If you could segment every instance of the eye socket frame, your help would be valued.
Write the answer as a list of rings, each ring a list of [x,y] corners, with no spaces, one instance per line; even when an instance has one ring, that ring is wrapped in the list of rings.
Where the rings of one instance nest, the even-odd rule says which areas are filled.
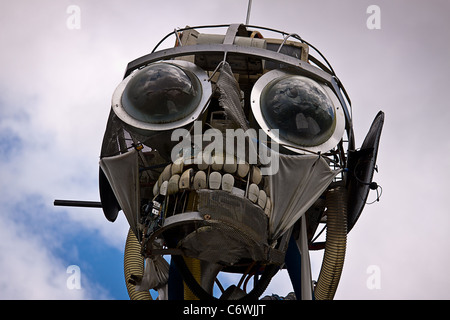
[[[162,131],[171,130],[185,126],[193,122],[200,116],[212,94],[212,87],[207,73],[202,69],[193,63],[188,61],[180,60],[171,60],[169,61],[159,61],[148,64],[141,68],[135,70],[130,74],[126,76],[116,88],[113,94],[111,103],[112,109],[119,118],[127,124],[137,129],[147,131]],[[178,67],[183,71],[195,76],[197,81],[200,85],[201,93],[200,101],[192,112],[183,118],[172,122],[160,123],[151,123],[137,119],[129,114],[124,106],[122,98],[127,87],[131,80],[147,67],[154,65],[166,65]]]
[[[327,85],[305,76],[299,72],[297,72],[293,69],[275,69],[266,73],[257,80],[252,89],[250,99],[251,109],[256,121],[262,130],[275,142],[289,150],[299,154],[314,153],[324,153],[329,151],[335,147],[339,143],[343,136],[346,128],[346,123],[344,111],[338,98],[332,89]],[[313,82],[321,88],[326,93],[334,108],[335,118],[335,125],[334,130],[330,137],[323,143],[315,146],[306,146],[298,145],[282,137],[274,132],[275,128],[271,128],[265,119],[262,112],[261,98],[265,88],[269,86],[273,81],[290,77],[301,77]]]

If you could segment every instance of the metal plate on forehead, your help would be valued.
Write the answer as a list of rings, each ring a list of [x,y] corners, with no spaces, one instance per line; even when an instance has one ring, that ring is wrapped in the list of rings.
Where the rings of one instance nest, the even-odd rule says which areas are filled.
[[[167,62],[158,62],[155,64],[165,64],[174,65],[186,70],[193,74],[198,80],[201,87],[202,95],[196,109],[190,114],[182,119],[171,122],[154,124],[139,120],[133,117],[125,110],[122,99],[125,89],[134,76],[138,74],[140,70],[136,70],[125,78],[114,91],[112,99],[112,108],[115,114],[123,121],[134,128],[151,131],[159,131],[170,130],[184,126],[194,121],[198,118],[209,99],[212,93],[211,84],[208,80],[208,76],[206,72],[191,62],[178,60]]]
[[[182,56],[202,54],[213,54],[222,53],[243,55],[278,62],[288,66],[298,67],[302,68],[303,72],[314,78],[322,79],[327,82],[331,83],[332,77],[330,74],[306,62],[291,56],[262,48],[242,46],[238,46],[233,44],[202,44],[200,45],[194,45],[178,47],[163,50],[148,54],[132,61],[128,64],[125,76],[127,76],[135,70],[150,63]]]
[[[256,119],[262,130],[264,130],[268,136],[278,143],[290,150],[299,153],[307,153],[301,149],[305,149],[311,152],[327,152],[336,146],[342,138],[345,130],[345,125],[346,123],[343,108],[333,91],[327,86],[315,81],[316,84],[320,86],[326,93],[334,106],[336,121],[334,132],[328,140],[317,146],[310,146],[306,147],[298,145],[297,146],[281,137],[277,134],[275,134],[273,130],[279,128],[271,128],[264,118],[261,108],[261,95],[264,89],[273,80],[288,76],[299,76],[299,74],[292,69],[286,70],[277,69],[269,72],[262,76],[255,84],[252,90],[250,99],[252,111]],[[309,78],[305,78],[309,81],[314,81]]]

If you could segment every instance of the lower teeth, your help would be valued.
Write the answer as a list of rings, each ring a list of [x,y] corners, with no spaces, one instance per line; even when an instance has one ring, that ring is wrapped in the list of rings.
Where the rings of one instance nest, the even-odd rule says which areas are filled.
[[[206,174],[204,171],[198,171],[195,175],[194,177],[193,186],[195,190],[204,189],[205,189],[207,185]]]
[[[178,193],[179,189],[179,183],[180,177],[177,173],[170,178],[170,179],[168,183],[167,194],[170,195],[177,193]]]
[[[253,202],[254,203],[256,203],[258,199],[259,195],[259,189],[257,185],[253,183],[254,184],[251,184],[249,188],[248,195],[249,200]]]
[[[231,174],[227,173],[228,174],[224,174],[222,178],[222,190],[226,191],[231,192],[234,186],[234,178]]]
[[[182,175],[179,182],[179,189],[182,190],[190,189],[191,184],[194,174],[194,169],[191,168],[191,169],[186,170]]]
[[[220,189],[221,184],[222,180],[222,176],[219,172],[215,171],[211,173],[209,177],[209,185],[210,189],[216,190]]]

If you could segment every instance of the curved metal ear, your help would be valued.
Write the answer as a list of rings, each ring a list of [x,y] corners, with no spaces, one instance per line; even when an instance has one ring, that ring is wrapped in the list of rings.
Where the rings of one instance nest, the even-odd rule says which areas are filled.
[[[100,198],[102,206],[103,211],[105,216],[108,221],[113,222],[115,221],[121,208],[110,185],[108,180],[100,166],[99,169],[99,186]]]
[[[348,203],[347,232],[350,231],[358,219],[366,203],[369,191],[371,187],[376,186],[372,182],[374,171],[376,167],[376,162],[379,144],[384,121],[384,112],[380,111],[375,118],[359,151],[349,151],[348,164],[348,180],[347,184],[348,192]]]

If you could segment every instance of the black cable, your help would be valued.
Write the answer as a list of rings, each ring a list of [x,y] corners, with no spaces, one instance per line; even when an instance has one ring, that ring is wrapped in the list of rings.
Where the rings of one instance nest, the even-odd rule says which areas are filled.
[[[382,194],[382,187],[379,185],[378,184],[376,189],[377,193],[377,197],[374,201],[370,202],[366,202],[366,204],[370,205],[376,202],[379,202],[380,199]],[[378,187],[380,190],[380,192],[378,192]]]
[[[375,182],[373,181],[369,182],[365,182],[358,178],[356,171],[360,163],[360,161],[358,161],[353,171],[353,175],[358,183],[365,185],[368,185],[371,190],[376,190],[377,192],[377,199],[369,203],[366,202],[368,205],[378,202],[381,197],[382,193],[382,187]],[[378,172],[377,168],[378,167],[374,166],[374,170]],[[378,189],[380,189],[380,193],[379,194]]]

